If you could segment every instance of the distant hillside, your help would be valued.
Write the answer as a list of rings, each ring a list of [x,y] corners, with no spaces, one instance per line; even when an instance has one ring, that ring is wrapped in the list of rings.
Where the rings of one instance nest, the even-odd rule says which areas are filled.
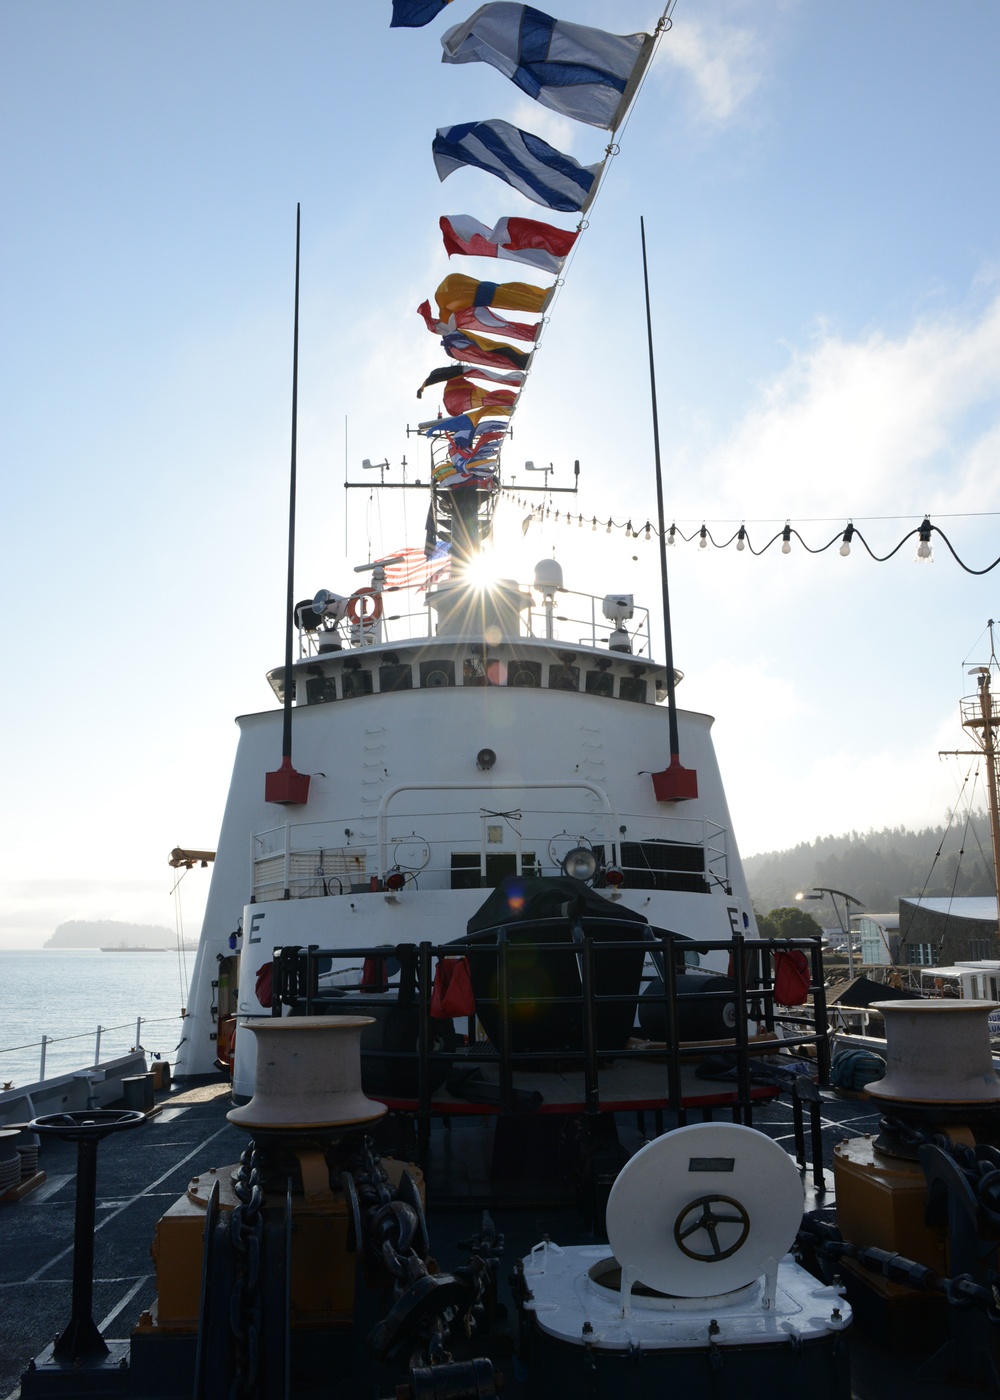
[[[164,926],[137,924],[111,920],[88,921],[73,920],[61,924],[43,946],[49,948],[115,947],[123,943],[151,947],[174,947],[176,941],[174,931]]]
[[[857,897],[870,912],[896,912],[899,897],[965,895],[991,895],[995,894],[989,821],[985,813],[977,813],[971,818],[954,819],[950,825],[911,831],[903,827],[818,838],[784,851],[761,853],[743,861],[755,908],[763,914],[777,907],[795,905],[795,893],[824,885]],[[828,899],[804,905],[826,928],[838,926]]]

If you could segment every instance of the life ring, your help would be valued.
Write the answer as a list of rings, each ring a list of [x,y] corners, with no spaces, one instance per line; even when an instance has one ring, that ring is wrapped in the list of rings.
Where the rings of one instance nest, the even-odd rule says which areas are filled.
[[[372,588],[362,588],[355,591],[348,601],[347,610],[347,616],[351,623],[358,625],[371,625],[378,622],[382,615],[383,607],[381,595]],[[366,598],[371,600],[371,610],[366,612],[365,603]]]

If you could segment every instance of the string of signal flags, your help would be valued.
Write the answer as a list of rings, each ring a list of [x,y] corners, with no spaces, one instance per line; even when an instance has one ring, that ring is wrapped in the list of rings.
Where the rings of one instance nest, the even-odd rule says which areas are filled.
[[[884,554],[877,553],[861,530],[849,519],[824,543],[812,546],[789,520],[759,547],[755,545],[744,521],[725,538],[716,536],[705,521],[687,534],[675,521],[665,530],[665,544],[669,546],[694,543],[703,550],[710,546],[719,550],[730,548],[759,557],[776,547],[786,556],[793,551],[793,540],[810,555],[824,554],[836,546],[841,557],[850,556],[853,545],[859,545],[875,563],[885,563],[895,557],[909,541],[916,539],[914,562],[934,563],[933,541],[936,536],[962,570],[977,577],[988,574],[1000,564],[1000,557],[982,568],[971,567],[959,554],[944,530],[925,515],[919,524],[910,529]],[[649,541],[659,537],[659,529],[648,519],[636,526],[631,518],[622,521],[585,516],[581,513],[538,505],[517,494],[512,488],[501,488],[503,496],[512,503],[529,511],[521,525],[525,533],[534,521],[546,521],[608,534],[623,530],[626,538]]]
[[[557,19],[529,5],[493,0],[441,33],[443,64],[483,64],[496,70],[541,107],[605,133],[603,156],[586,165],[537,136],[502,119],[475,120],[438,128],[432,143],[433,163],[441,182],[460,169],[476,169],[504,182],[514,193],[554,213],[578,216],[573,230],[517,215],[504,216],[491,227],[469,214],[442,215],[439,222],[447,256],[499,259],[528,265],[557,279],[548,287],[520,282],[497,283],[451,273],[435,291],[436,311],[428,298],[416,310],[450,362],[429,372],[416,395],[441,383],[444,411],[418,424],[417,431],[435,440],[434,487],[448,491],[472,489],[489,498],[499,487],[501,450],[566,270],[623,133],[660,39],[670,29],[674,0],[668,0],[653,32],[622,35]],[[423,28],[449,7],[450,0],[392,0],[391,29]],[[529,321],[507,319],[507,310],[541,318]]]

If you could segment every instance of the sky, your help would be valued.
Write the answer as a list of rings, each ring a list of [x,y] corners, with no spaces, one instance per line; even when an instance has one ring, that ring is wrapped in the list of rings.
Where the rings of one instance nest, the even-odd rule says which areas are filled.
[[[68,918],[173,924],[171,847],[215,848],[237,737],[234,716],[271,706],[265,672],[282,658],[295,210],[302,205],[297,595],[350,590],[352,565],[422,539],[423,503],[409,493],[344,492],[365,457],[426,478],[427,447],[406,429],[435,412],[414,390],[445,359],[414,310],[449,270],[531,282],[530,268],[445,257],[436,222],[442,214],[519,215],[573,227],[483,172],[464,170],[439,183],[429,149],[438,126],[503,117],[588,164],[602,159],[607,134],[545,110],[486,65],[442,66],[439,35],[474,9],[458,0],[423,30],[389,30],[389,0],[87,0],[10,0],[0,8],[0,458],[3,472],[0,623],[8,676],[1,692],[0,947],[36,947]],[[1000,9],[989,0],[922,1],[678,0],[551,312],[503,456],[504,481],[516,492],[529,458],[565,487],[582,464],[573,516],[645,523],[656,507],[639,224],[645,219],[667,520],[725,541],[744,520],[757,548],[789,522],[814,549],[853,523],[885,555],[929,513],[971,569],[1000,556],[1000,84]],[[745,856],[844,831],[941,822],[958,800],[968,761],[939,760],[939,749],[967,747],[957,717],[968,665],[986,659],[1000,572],[966,573],[935,534],[933,563],[915,563],[912,539],[890,561],[773,548],[761,556],[679,543],[668,553],[678,703],[710,713],[738,841]],[[533,562],[556,551],[571,589],[634,592],[661,636],[656,543],[552,519],[520,534],[524,511],[508,501],[497,510],[497,566],[528,583]],[[645,0],[559,0],[556,17],[625,33],[654,27],[660,7]],[[193,870],[181,887],[185,933],[197,935],[209,875]]]

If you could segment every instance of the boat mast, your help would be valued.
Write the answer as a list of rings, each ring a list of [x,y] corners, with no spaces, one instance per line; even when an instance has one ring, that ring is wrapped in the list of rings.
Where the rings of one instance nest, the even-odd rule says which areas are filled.
[[[680,765],[679,732],[676,702],[666,552],[666,536],[652,334],[650,301],[644,219],[640,218],[651,399],[658,520],[659,552],[664,630],[670,761],[667,770],[652,773],[653,789],[658,801],[676,801],[696,798],[698,794],[697,773]]]
[[[280,769],[265,774],[265,801],[283,805],[302,805],[307,803],[310,779],[309,775],[297,773],[292,764],[292,703],[294,686],[292,665],[294,610],[294,580],[297,450],[297,390],[298,368],[300,247],[300,204],[297,204],[294,303],[290,470],[289,481],[289,507],[283,707],[282,760]]]
[[[996,737],[1000,716],[991,689],[991,666],[975,667],[970,673],[977,676],[978,694],[962,701],[962,724],[970,733],[982,752],[985,760],[989,800],[989,811],[994,867],[994,882],[1000,908],[1000,801],[998,797],[998,783]],[[991,647],[991,662],[994,655],[993,619],[988,622]]]

